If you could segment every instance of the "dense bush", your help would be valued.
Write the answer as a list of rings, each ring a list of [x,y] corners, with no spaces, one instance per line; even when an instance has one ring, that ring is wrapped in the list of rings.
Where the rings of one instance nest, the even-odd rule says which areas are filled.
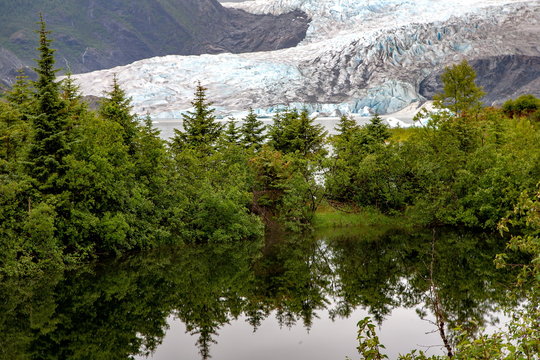
[[[474,113],[463,108],[459,115],[442,107],[437,112],[423,114],[426,125],[412,131],[407,139],[395,141],[391,139],[385,127],[376,116],[366,127],[357,127],[341,122],[338,136],[333,138],[334,153],[332,166],[326,179],[327,195],[330,200],[350,202],[362,207],[373,206],[384,212],[402,212],[420,219],[423,223],[466,226],[476,228],[494,229],[499,220],[513,207],[522,191],[533,189],[540,179],[540,132],[534,121],[524,117],[510,117],[503,111],[489,108],[475,109]],[[527,101],[534,102],[539,100],[526,95]],[[521,104],[523,99],[515,101]]]

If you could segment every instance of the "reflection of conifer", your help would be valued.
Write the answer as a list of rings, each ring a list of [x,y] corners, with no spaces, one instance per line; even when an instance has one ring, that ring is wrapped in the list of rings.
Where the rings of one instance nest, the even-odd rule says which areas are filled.
[[[199,348],[199,352],[201,355],[203,360],[211,359],[210,350],[211,344],[218,344],[212,337],[212,335],[216,335],[214,328],[210,326],[202,326],[199,332],[199,337],[197,341],[197,345]]]
[[[247,318],[247,322],[253,327],[253,332],[256,332],[259,328],[263,320],[264,320],[268,317],[268,313],[262,310],[263,309],[254,308],[252,309],[247,309],[245,312]]]

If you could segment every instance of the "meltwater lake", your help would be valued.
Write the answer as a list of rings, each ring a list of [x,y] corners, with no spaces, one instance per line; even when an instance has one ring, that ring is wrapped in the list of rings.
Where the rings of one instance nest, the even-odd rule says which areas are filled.
[[[172,119],[156,119],[153,123],[154,126],[161,131],[160,136],[165,139],[168,139],[174,136],[174,129],[183,130],[182,125],[182,119]],[[336,127],[339,122],[340,117],[315,117],[314,123],[317,124],[322,125],[329,135],[333,135],[336,134]],[[407,116],[408,114],[405,116],[380,116],[392,127],[407,127],[413,125],[412,116]],[[369,123],[371,117],[369,117],[354,115],[353,117],[359,125],[364,125]],[[272,118],[265,117],[259,119],[267,126],[271,126],[273,122]],[[216,122],[226,125],[229,120],[227,119],[220,119]],[[242,120],[237,120],[238,125],[242,124]]]
[[[429,320],[433,318],[429,297],[429,287],[432,280],[437,287],[449,326],[496,327],[500,306],[514,306],[506,296],[512,290],[514,275],[505,270],[497,270],[493,264],[495,254],[504,250],[505,240],[496,235],[465,232],[424,230],[414,232],[380,228],[347,228],[326,230],[303,236],[268,236],[264,239],[227,244],[176,246],[86,265],[63,272],[50,272],[37,278],[0,281],[0,358],[5,359],[192,359],[241,360],[264,359],[302,359],[319,360],[357,358],[356,323],[368,315],[373,319],[390,358],[415,348],[425,349],[432,354],[442,354],[442,342]]]

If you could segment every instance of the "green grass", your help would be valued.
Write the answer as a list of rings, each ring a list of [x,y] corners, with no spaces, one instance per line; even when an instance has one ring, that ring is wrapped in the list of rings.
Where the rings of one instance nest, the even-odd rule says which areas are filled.
[[[350,208],[343,211],[332,206],[327,203],[323,203],[316,212],[313,223],[316,230],[333,229],[339,229],[355,227],[383,227],[390,228],[392,227],[407,228],[414,226],[409,219],[402,215],[390,215],[384,214],[376,209],[370,207],[359,209]]]

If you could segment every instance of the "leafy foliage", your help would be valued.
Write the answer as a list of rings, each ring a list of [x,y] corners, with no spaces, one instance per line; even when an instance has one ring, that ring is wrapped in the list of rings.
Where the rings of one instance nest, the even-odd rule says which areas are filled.
[[[331,200],[345,203],[350,202],[359,207],[372,206],[386,213],[404,212],[420,223],[438,225],[453,225],[491,229],[495,229],[498,222],[514,205],[521,192],[533,189],[540,178],[540,133],[534,122],[526,118],[510,118],[501,110],[489,108],[478,108],[471,103],[458,104],[461,110],[433,112],[427,115],[427,125],[412,132],[403,140],[393,140],[379,119],[374,118],[371,123],[361,128],[354,128],[353,124],[342,126],[343,130],[333,140],[334,151],[333,162],[326,179],[327,196]],[[444,81],[460,74],[468,66],[463,66],[449,69]],[[470,82],[464,82],[451,85],[470,88]]]
[[[540,114],[540,100],[532,95],[528,94],[521,96],[514,100],[508,100],[503,104],[502,109],[506,115],[512,117],[529,116],[534,119],[538,120],[538,114]]]
[[[482,89],[475,84],[476,74],[473,68],[469,64],[465,59],[461,63],[446,68],[444,73],[440,76],[443,83],[443,92],[434,96],[435,104],[439,109],[447,108],[457,116],[461,116],[467,113],[473,115],[482,107],[481,99],[485,94]]]
[[[480,90],[474,86],[474,75],[465,62],[449,69],[442,79],[448,86],[438,104],[455,108],[430,114],[428,124],[401,141],[392,140],[390,131],[378,115],[361,128],[352,118],[341,117],[337,135],[332,138],[332,156],[328,157],[327,133],[306,112],[290,109],[276,115],[266,134],[264,125],[251,109],[240,128],[231,122],[225,132],[217,120],[203,85],[196,84],[192,110],[184,115],[184,130],[176,132],[170,144],[161,139],[150,117],[140,118],[131,112],[130,100],[116,78],[97,112],[91,111],[82,101],[77,87],[69,76],[59,83],[55,80],[54,55],[45,22],[40,21],[40,57],[37,68],[39,80],[32,83],[22,76],[0,104],[0,226],[5,257],[1,262],[2,274],[17,274],[36,267],[70,262],[94,256],[116,254],[174,243],[228,243],[260,237],[264,227],[302,231],[310,229],[314,213],[325,198],[359,207],[373,207],[390,214],[401,212],[422,223],[438,225],[455,225],[493,229],[501,218],[512,208],[522,191],[532,191],[540,178],[540,134],[536,125],[527,118],[510,118],[503,110],[479,108]]]
[[[40,77],[32,86],[23,75],[0,104],[0,210],[3,250],[0,265],[0,275],[17,275],[86,258],[148,248],[169,243],[223,241],[238,241],[261,236],[261,223],[250,211],[252,178],[248,171],[248,159],[238,141],[218,153],[214,151],[221,131],[206,100],[205,89],[199,84],[194,102],[195,112],[186,115],[187,132],[178,137],[182,146],[171,152],[153,126],[150,118],[141,119],[132,114],[130,101],[116,78],[97,112],[93,112],[83,103],[77,87],[69,76],[61,82],[55,81],[54,50],[50,49],[49,34],[42,19],[40,26],[40,58],[37,70]]]

